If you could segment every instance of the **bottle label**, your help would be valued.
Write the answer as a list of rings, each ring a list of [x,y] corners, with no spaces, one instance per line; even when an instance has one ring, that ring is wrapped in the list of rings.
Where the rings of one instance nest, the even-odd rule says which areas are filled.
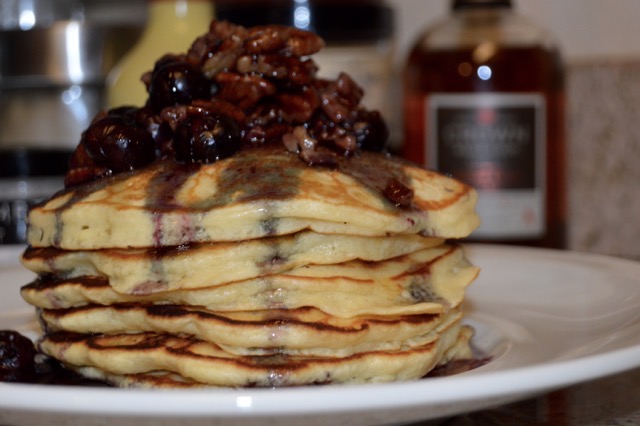
[[[426,146],[427,165],[473,186],[478,190],[477,211],[481,218],[481,226],[473,233],[472,238],[491,239],[517,239],[541,237],[545,231],[545,134],[545,117],[546,109],[544,97],[538,94],[436,94],[428,97],[426,110],[428,127]]]

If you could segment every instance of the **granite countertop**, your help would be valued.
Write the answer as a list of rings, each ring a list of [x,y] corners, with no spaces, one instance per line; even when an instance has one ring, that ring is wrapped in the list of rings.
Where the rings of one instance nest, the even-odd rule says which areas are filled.
[[[433,425],[458,426],[545,425],[574,426],[630,426],[640,424],[640,368],[619,374],[586,382],[501,407],[496,407],[437,421],[415,423],[414,426],[429,426]]]
[[[640,60],[612,60],[569,64],[567,71],[567,117],[569,180],[569,249],[635,258],[640,258],[640,170],[638,163],[640,155]]]

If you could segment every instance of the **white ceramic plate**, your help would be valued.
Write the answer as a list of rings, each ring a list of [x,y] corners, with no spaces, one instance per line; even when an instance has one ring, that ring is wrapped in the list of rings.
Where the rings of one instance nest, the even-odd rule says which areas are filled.
[[[598,256],[546,250],[477,245],[468,247],[469,257],[482,268],[481,277],[468,289],[468,320],[478,331],[474,343],[494,357],[493,361],[475,370],[453,376],[409,382],[377,385],[194,391],[155,391],[11,384],[0,383],[0,424],[168,425],[197,424],[217,425],[280,424],[390,424],[438,418],[512,401],[556,388],[623,371],[640,365],[640,263]],[[16,262],[17,251],[2,249],[0,253],[0,328],[11,328],[36,335],[32,309],[21,301],[17,289],[31,278]]]

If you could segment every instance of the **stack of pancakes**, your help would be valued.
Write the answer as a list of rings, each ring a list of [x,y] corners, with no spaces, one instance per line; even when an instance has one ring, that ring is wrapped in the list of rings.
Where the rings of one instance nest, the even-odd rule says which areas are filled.
[[[461,324],[461,305],[466,287],[479,271],[465,259],[462,247],[448,241],[467,236],[477,225],[474,190],[458,181],[380,154],[362,152],[330,169],[309,166],[284,149],[256,147],[211,164],[184,164],[164,159],[142,169],[71,187],[30,211],[28,247],[22,259],[25,266],[38,274],[38,280],[22,288],[23,297],[37,308],[45,332],[38,343],[41,350],[87,377],[99,378],[120,386],[159,387],[194,386],[282,386],[328,383],[366,383],[420,378],[437,365],[472,356],[469,346],[470,331]],[[385,186],[391,181],[401,181],[414,192],[410,205],[398,206],[384,195]]]

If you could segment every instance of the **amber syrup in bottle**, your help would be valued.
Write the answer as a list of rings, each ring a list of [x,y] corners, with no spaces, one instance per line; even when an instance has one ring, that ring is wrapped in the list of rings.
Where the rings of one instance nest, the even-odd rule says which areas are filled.
[[[545,32],[514,13],[510,0],[455,0],[451,17],[427,31],[418,39],[409,55],[404,72],[404,132],[403,155],[408,159],[457,178],[475,187],[479,195],[477,210],[483,224],[470,236],[469,241],[557,248],[566,248],[566,181],[564,103],[564,75],[561,55],[555,44]]]

